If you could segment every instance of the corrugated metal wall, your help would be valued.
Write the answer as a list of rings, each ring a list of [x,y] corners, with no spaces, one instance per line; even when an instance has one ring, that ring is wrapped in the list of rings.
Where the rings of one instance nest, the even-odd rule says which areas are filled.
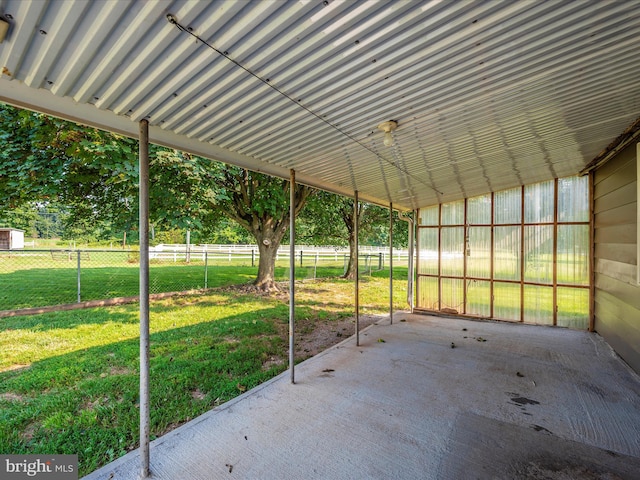
[[[640,286],[638,286],[637,269],[638,256],[637,251],[638,234],[637,215],[637,170],[636,145],[632,144],[624,150],[615,158],[596,171],[594,179],[595,245],[594,269],[595,275],[595,328],[624,360],[630,364],[636,371],[640,371]]]

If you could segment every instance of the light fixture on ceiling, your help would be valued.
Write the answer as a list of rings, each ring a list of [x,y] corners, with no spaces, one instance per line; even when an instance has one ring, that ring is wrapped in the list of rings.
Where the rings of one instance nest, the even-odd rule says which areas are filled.
[[[398,125],[397,121],[391,120],[382,123],[377,126],[377,128],[385,132],[384,139],[384,145],[389,147],[394,145],[394,139],[392,133],[392,132],[397,129]]]
[[[10,25],[8,21],[4,20],[6,19],[0,17],[0,43],[2,43],[5,39]]]

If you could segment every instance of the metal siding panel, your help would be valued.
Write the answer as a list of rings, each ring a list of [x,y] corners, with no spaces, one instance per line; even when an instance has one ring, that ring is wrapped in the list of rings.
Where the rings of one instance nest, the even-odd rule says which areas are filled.
[[[640,326],[637,320],[640,316],[640,308],[627,305],[607,293],[596,290],[595,314],[596,318],[595,329],[631,367],[640,372]]]

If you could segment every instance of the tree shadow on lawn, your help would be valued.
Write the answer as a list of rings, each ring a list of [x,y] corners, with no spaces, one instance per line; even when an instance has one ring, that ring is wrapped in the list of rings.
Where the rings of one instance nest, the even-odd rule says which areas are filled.
[[[71,329],[79,326],[92,324],[103,325],[110,323],[124,325],[139,324],[139,303],[135,302],[126,304],[105,306],[73,310],[59,311],[30,315],[0,318],[0,327],[4,330],[28,330],[36,332],[59,329]],[[217,289],[212,289],[200,294],[196,294],[189,292],[183,294],[178,292],[175,296],[165,299],[152,300],[150,306],[150,315],[174,312],[180,312],[187,306],[194,306],[202,308],[227,306],[248,301],[256,301],[256,296],[240,295],[236,292],[221,287]]]
[[[6,287],[0,289],[0,310],[8,310],[75,303],[78,298],[78,277],[76,268],[62,268],[56,269],[36,268],[22,270],[0,275],[2,282]],[[139,295],[139,271],[136,267],[86,267],[81,269],[80,282],[80,296],[82,301],[99,300]],[[205,288],[205,275],[203,266],[152,266],[150,270],[150,293],[161,293]],[[256,277],[257,268],[247,267],[209,267],[206,284],[207,288],[214,288],[252,281]]]
[[[37,361],[28,368],[0,373],[0,454],[48,453],[78,454],[80,459],[80,475],[84,475],[137,447],[139,412],[139,343],[137,338],[81,350]],[[262,311],[263,319],[247,314],[238,315],[154,333],[150,337],[151,432],[153,437],[160,435],[282,372],[286,367],[287,348],[286,339],[279,335],[276,324],[286,318],[287,309],[276,307]]]

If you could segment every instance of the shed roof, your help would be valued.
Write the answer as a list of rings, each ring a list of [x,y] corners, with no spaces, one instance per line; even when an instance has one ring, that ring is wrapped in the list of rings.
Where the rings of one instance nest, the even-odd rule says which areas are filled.
[[[578,173],[640,115],[638,43],[640,36],[640,1],[413,1],[394,0],[340,1],[243,1],[121,0],[112,2],[0,0],[0,13],[10,24],[7,38],[0,45],[0,101],[136,137],[138,120],[150,120],[150,141],[286,178],[292,168],[301,182],[350,196],[356,189],[363,200],[409,209]],[[398,121],[394,145],[386,148],[377,125],[388,120]]]

